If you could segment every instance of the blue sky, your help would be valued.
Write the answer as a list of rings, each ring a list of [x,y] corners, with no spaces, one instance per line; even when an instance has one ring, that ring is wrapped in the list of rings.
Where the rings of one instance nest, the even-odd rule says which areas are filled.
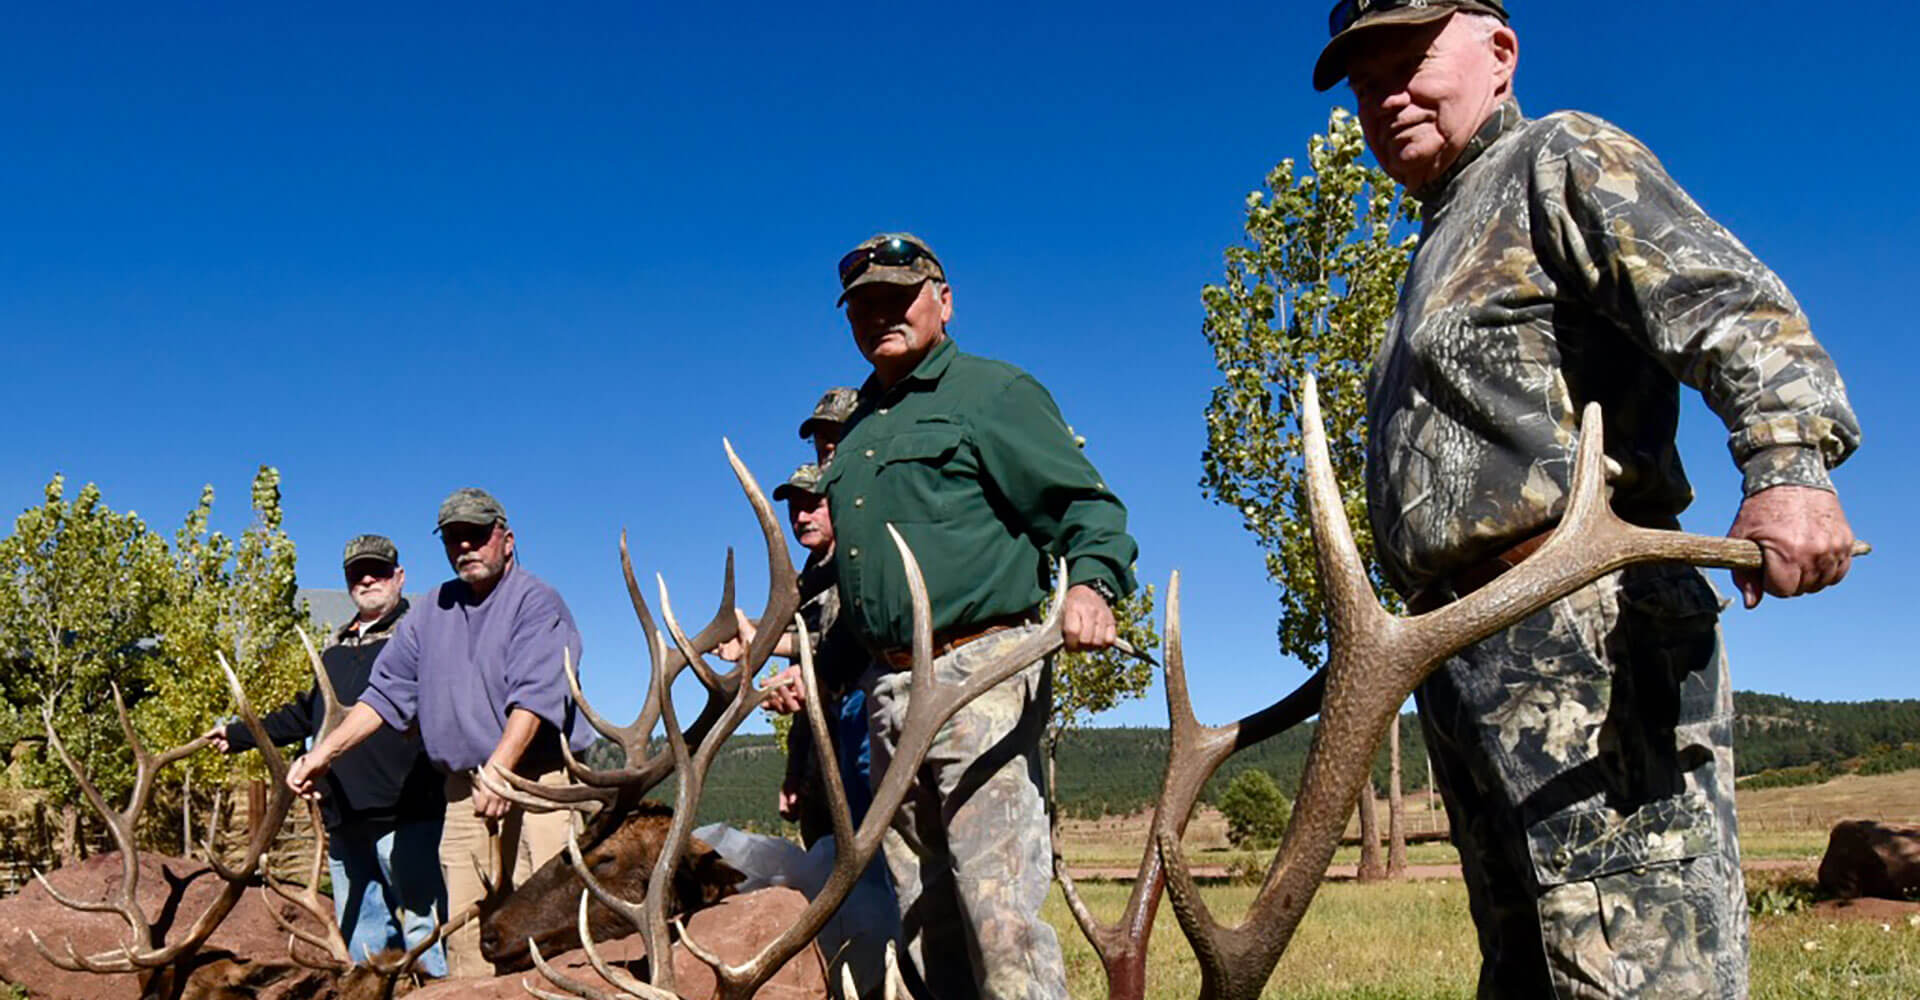
[[[447,575],[430,529],[439,498],[461,484],[491,488],[512,514],[526,565],[562,589],[586,634],[588,692],[616,716],[638,707],[642,649],[618,576],[616,536],[627,527],[642,571],[664,573],[686,618],[704,617],[729,544],[740,549],[743,598],[755,607],[765,590],[753,523],[723,461],[725,435],[769,484],[808,454],[794,427],[822,388],[864,375],[834,301],[836,257],[873,230],[908,228],[930,240],[950,269],[961,346],[1023,365],[1047,384],[1132,512],[1145,581],[1184,571],[1188,656],[1201,718],[1223,721],[1291,688],[1302,673],[1273,652],[1274,595],[1250,536],[1198,491],[1203,405],[1215,376],[1200,328],[1199,287],[1221,276],[1221,249],[1239,237],[1243,197],[1279,158],[1298,154],[1344,92],[1316,95],[1307,82],[1326,24],[1324,4],[917,6],[582,4],[72,5],[7,11],[0,35],[0,91],[9,135],[0,168],[0,326],[10,361],[0,381],[0,512],[27,508],[56,470],[169,532],[211,481],[223,528],[239,530],[254,466],[278,465],[306,586],[337,586],[339,544],[362,530],[393,535],[419,588]],[[1838,591],[1725,618],[1737,687],[1829,699],[1920,696],[1902,578],[1912,545],[1908,343],[1915,139],[1884,95],[1904,92],[1902,33],[1784,3],[1709,0],[1647,8],[1514,0],[1521,100],[1530,114],[1579,107],[1642,137],[1698,200],[1786,278],[1848,379],[1867,445],[1837,476],[1855,529],[1879,548]],[[1738,487],[1717,422],[1694,404],[1682,441],[1700,495],[1687,525],[1718,533],[1731,521]],[[1100,721],[1160,724],[1158,693]]]

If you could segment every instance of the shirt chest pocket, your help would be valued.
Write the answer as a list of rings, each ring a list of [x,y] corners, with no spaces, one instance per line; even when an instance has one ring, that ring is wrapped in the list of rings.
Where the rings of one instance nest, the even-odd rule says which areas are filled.
[[[903,522],[944,520],[966,489],[967,465],[961,428],[950,425],[918,425],[893,436],[876,447],[876,491],[883,499],[888,519]]]

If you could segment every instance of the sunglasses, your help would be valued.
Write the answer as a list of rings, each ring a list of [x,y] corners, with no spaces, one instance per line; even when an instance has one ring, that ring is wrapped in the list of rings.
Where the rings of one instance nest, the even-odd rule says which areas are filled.
[[[395,566],[378,560],[357,561],[346,568],[345,573],[348,582],[357,582],[369,576],[379,580],[391,579],[395,573]]]
[[[937,269],[940,265],[936,257],[924,247],[896,236],[875,246],[859,248],[845,255],[839,262],[838,269],[843,288],[874,266],[889,267],[906,267],[923,258],[932,261]]]
[[[457,522],[448,524],[441,529],[441,536],[446,545],[455,546],[465,543],[470,543],[476,547],[486,544],[492,537],[497,524],[477,525]]]

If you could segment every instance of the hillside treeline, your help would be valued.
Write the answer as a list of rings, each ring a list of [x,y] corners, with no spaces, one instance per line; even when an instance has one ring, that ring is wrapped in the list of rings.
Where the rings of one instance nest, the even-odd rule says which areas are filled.
[[[1811,702],[1775,695],[1735,692],[1736,759],[1740,776],[1788,768],[1822,767],[1836,774],[1838,762],[1920,740],[1920,699],[1857,702]],[[1057,761],[1055,796],[1063,815],[1075,817],[1130,814],[1148,807],[1157,798],[1168,750],[1169,732],[1155,728],[1094,728],[1068,731],[1063,738]],[[773,804],[784,766],[784,755],[771,735],[737,735],[714,767],[699,814],[701,822],[720,821],[770,831],[782,829]],[[1313,731],[1311,723],[1236,755],[1209,784],[1205,798],[1211,802],[1240,770],[1265,770],[1290,797],[1297,787]],[[1416,716],[1401,716],[1404,789],[1425,788],[1427,781],[1424,744]],[[1384,793],[1389,766],[1383,749],[1374,763],[1375,786]],[[611,747],[596,747],[590,758],[598,766],[612,766],[618,759],[602,757]],[[659,795],[671,800],[670,788]]]

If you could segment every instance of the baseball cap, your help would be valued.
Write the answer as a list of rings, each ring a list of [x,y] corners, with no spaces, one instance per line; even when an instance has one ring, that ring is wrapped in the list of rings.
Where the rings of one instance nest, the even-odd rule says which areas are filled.
[[[436,531],[443,529],[449,524],[458,523],[488,526],[506,520],[506,515],[497,500],[484,490],[473,487],[464,487],[454,491],[440,504]]]
[[[1339,0],[1329,14],[1330,40],[1319,57],[1314,70],[1313,83],[1316,91],[1327,91],[1346,76],[1348,56],[1358,37],[1365,32],[1383,27],[1424,24],[1445,18],[1457,12],[1490,14],[1505,22],[1510,18],[1500,0]]]
[[[856,408],[858,400],[857,390],[850,387],[833,387],[822,396],[810,415],[799,427],[799,436],[804,439],[813,436],[813,427],[818,424],[843,424]]]
[[[773,500],[782,500],[794,494],[803,493],[816,496],[821,495],[821,473],[819,468],[811,463],[799,465],[785,482],[776,487],[773,492]]]
[[[361,534],[346,542],[343,555],[343,569],[360,560],[373,559],[383,562],[390,566],[397,566],[399,562],[396,545],[388,538],[377,534]]]

